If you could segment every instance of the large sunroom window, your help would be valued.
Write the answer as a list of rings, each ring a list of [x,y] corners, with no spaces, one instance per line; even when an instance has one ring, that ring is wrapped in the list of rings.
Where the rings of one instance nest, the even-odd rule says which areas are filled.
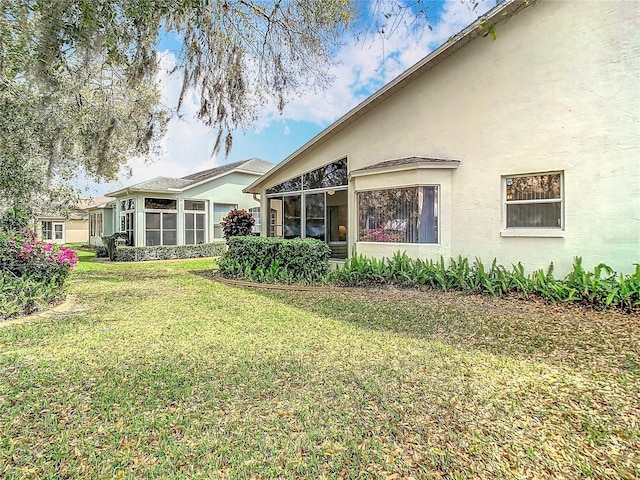
[[[147,246],[166,245],[177,245],[177,200],[173,199],[151,198],[145,198],[145,243]]]
[[[539,174],[504,177],[505,189],[506,228],[510,229],[527,228],[548,228],[559,229],[563,228],[562,215],[563,202],[562,187],[562,173],[546,173]]]
[[[358,241],[373,242],[406,243],[438,243],[438,186],[417,186],[411,187],[358,192],[359,226]]]
[[[95,237],[102,236],[103,232],[103,217],[102,213],[92,213],[89,215],[90,235],[91,237]]]
[[[194,244],[201,244],[206,243],[206,201],[184,200],[184,228],[185,244],[189,245]]]

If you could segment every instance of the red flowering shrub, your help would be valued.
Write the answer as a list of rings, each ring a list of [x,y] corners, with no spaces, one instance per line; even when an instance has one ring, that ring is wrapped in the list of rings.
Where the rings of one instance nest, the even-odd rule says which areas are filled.
[[[21,236],[0,234],[0,270],[2,274],[0,278],[0,318],[9,316],[13,314],[32,311],[37,309],[39,305],[49,303],[63,296],[65,283],[78,259],[77,255],[73,250],[49,243],[34,241]]]
[[[255,221],[251,214],[244,209],[233,209],[228,214],[220,223],[223,230],[223,236],[227,242],[229,238],[235,236],[247,236],[251,234]]]

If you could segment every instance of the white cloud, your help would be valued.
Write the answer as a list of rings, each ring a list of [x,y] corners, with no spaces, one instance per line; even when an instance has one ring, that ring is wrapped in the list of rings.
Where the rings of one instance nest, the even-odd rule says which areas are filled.
[[[452,36],[460,31],[495,5],[495,0],[482,0],[474,10],[469,2],[454,0],[445,2],[444,8],[438,19],[430,22],[431,29],[426,27],[417,31],[411,28],[411,17],[404,18],[390,36],[374,35],[357,43],[352,43],[341,48],[336,57],[337,65],[330,67],[330,73],[335,79],[333,83],[326,91],[306,93],[288,103],[281,118],[292,121],[309,121],[325,126],[346,113],[370,95],[413,65]],[[267,110],[261,121],[265,124],[277,119],[272,110]]]

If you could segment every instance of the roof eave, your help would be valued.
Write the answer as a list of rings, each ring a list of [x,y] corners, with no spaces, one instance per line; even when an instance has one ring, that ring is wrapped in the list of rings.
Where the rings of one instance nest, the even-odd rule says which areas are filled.
[[[454,160],[450,161],[446,161],[434,163],[430,162],[416,163],[407,164],[403,165],[385,166],[373,168],[369,168],[361,169],[350,172],[349,177],[358,177],[377,174],[422,169],[457,169],[461,162]]]

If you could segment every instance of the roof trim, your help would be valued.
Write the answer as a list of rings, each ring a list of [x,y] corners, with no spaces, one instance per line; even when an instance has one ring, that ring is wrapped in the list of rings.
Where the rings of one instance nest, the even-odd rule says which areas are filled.
[[[130,194],[134,192],[143,193],[154,193],[175,194],[179,194],[191,189],[234,173],[243,173],[260,177],[263,173],[243,168],[245,165],[253,160],[261,160],[256,158],[252,158],[242,162],[241,164],[230,170],[194,183],[189,184],[183,187],[169,187],[161,189],[136,188],[136,185],[124,188],[117,191],[106,194],[108,196],[117,197]],[[179,178],[184,179],[185,177]],[[200,172],[197,172],[192,175]]]
[[[478,37],[484,35],[488,30],[491,20],[495,23],[502,21],[534,2],[531,0],[505,0],[448,40],[417,63],[398,76],[322,131],[249,186],[242,190],[246,193],[260,193],[259,188],[267,180],[297,158],[328,141],[330,137],[338,133],[390,97],[398,91]]]
[[[415,156],[413,157],[402,158],[385,161],[350,172],[350,177],[358,177],[377,174],[422,169],[457,169],[460,164],[459,160]]]

